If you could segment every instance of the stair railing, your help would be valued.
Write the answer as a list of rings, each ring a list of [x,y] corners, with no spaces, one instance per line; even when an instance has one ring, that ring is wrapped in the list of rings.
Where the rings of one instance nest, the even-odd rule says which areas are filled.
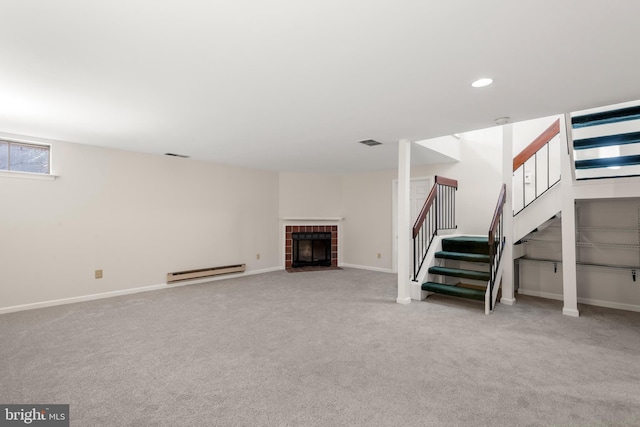
[[[498,200],[491,223],[488,234],[488,240],[490,256],[489,306],[489,310],[493,310],[494,303],[493,296],[493,292],[498,274],[505,241],[504,234],[504,207],[506,199],[506,186],[504,183],[499,194]]]
[[[520,212],[560,181],[559,149],[560,140],[555,140],[558,145],[552,142],[560,132],[559,118],[544,131],[513,159],[514,216]],[[520,199],[518,192],[522,192]],[[554,148],[556,152],[552,153]]]
[[[437,234],[438,230],[451,229],[457,228],[455,218],[455,193],[458,187],[458,181],[440,176],[436,176],[435,181],[415,223],[412,230],[413,242],[413,280],[416,281],[420,270],[425,259],[433,239]]]

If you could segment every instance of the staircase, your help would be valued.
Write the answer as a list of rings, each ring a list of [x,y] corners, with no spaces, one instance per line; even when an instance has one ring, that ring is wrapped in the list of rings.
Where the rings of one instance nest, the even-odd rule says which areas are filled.
[[[435,257],[440,265],[428,268],[429,277],[438,276],[443,278],[439,281],[428,281],[422,284],[422,290],[430,292],[476,300],[485,301],[486,289],[490,279],[489,265],[490,259],[490,248],[487,237],[462,236],[442,239],[442,250],[435,253]],[[460,281],[463,279],[479,282],[483,284],[467,284]]]
[[[575,201],[580,199],[638,197],[638,180],[640,176],[640,100],[628,103],[565,114],[553,123],[513,159],[512,193],[505,210],[506,190],[503,186],[487,237],[447,235],[440,230],[465,230],[455,223],[455,191],[458,187],[457,181],[444,178],[441,185],[449,185],[451,197],[445,199],[433,188],[413,229],[414,252],[414,271],[411,278],[410,293],[413,300],[423,300],[433,293],[480,301],[484,301],[485,313],[490,314],[498,301],[504,269],[517,258],[527,254],[524,250],[514,251],[513,244],[553,218],[562,218],[567,234],[566,260],[577,256],[578,266],[581,247],[593,247],[593,242],[577,242],[571,238],[573,228],[581,223],[575,217]],[[566,267],[563,271],[564,314],[578,316],[576,275]],[[515,302],[512,294],[504,297],[506,304]],[[503,225],[504,216],[513,214],[513,220]],[[596,232],[602,231],[603,227],[599,225],[587,229]],[[598,268],[616,268],[613,264],[601,265],[597,264]],[[512,280],[513,271],[507,267],[508,281]],[[621,227],[613,226],[614,232],[622,232]],[[596,179],[603,180],[599,182],[578,182]],[[442,221],[442,214],[452,220]],[[580,265],[597,265],[584,262]],[[632,269],[632,281],[636,277]],[[503,251],[506,256],[502,263]]]
[[[501,261],[506,241],[504,235],[504,210],[506,199],[506,184],[502,185],[487,236],[455,236],[443,237],[437,235],[439,230],[455,228],[455,192],[457,181],[436,176],[436,183],[432,189],[414,226],[413,232],[415,268],[411,288],[412,298],[422,300],[431,292],[484,301],[485,314],[491,313],[496,303],[503,272]],[[442,189],[450,198],[437,197],[439,186],[450,187]],[[461,278],[475,283],[462,283]],[[439,282],[434,277],[442,278]]]
[[[636,176],[640,175],[640,106],[635,105],[621,108],[600,111],[575,113],[571,119],[576,176],[577,180]]]

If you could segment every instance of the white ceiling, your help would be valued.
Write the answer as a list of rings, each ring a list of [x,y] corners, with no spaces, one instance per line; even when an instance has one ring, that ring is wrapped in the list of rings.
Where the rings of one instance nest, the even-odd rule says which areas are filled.
[[[396,168],[398,139],[418,140],[492,126],[497,117],[508,116],[517,121],[640,98],[639,1],[635,0],[439,0],[273,0],[269,1],[247,0],[0,0],[0,132],[160,154],[172,152],[203,160],[269,170],[343,173]],[[495,82],[490,88],[474,89],[469,84],[480,76],[491,76]],[[384,145],[369,148],[356,142],[371,137]]]

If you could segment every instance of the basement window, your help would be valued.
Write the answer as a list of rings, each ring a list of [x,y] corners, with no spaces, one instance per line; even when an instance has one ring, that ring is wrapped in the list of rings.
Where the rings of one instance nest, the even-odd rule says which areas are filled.
[[[20,142],[0,140],[0,171],[46,175],[50,175],[50,146],[46,145]]]

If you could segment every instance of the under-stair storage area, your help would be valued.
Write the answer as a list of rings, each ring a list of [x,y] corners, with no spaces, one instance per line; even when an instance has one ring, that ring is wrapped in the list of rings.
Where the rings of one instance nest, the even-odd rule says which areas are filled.
[[[625,199],[597,199],[576,201],[576,231],[577,291],[579,303],[636,311],[640,311],[640,281],[636,274],[640,271],[640,198],[627,198]],[[554,299],[563,299],[562,274],[562,244],[560,219],[556,219],[548,223],[546,228],[535,231],[524,238],[520,244],[524,245],[523,256],[515,260],[517,276],[516,280],[518,293]]]

